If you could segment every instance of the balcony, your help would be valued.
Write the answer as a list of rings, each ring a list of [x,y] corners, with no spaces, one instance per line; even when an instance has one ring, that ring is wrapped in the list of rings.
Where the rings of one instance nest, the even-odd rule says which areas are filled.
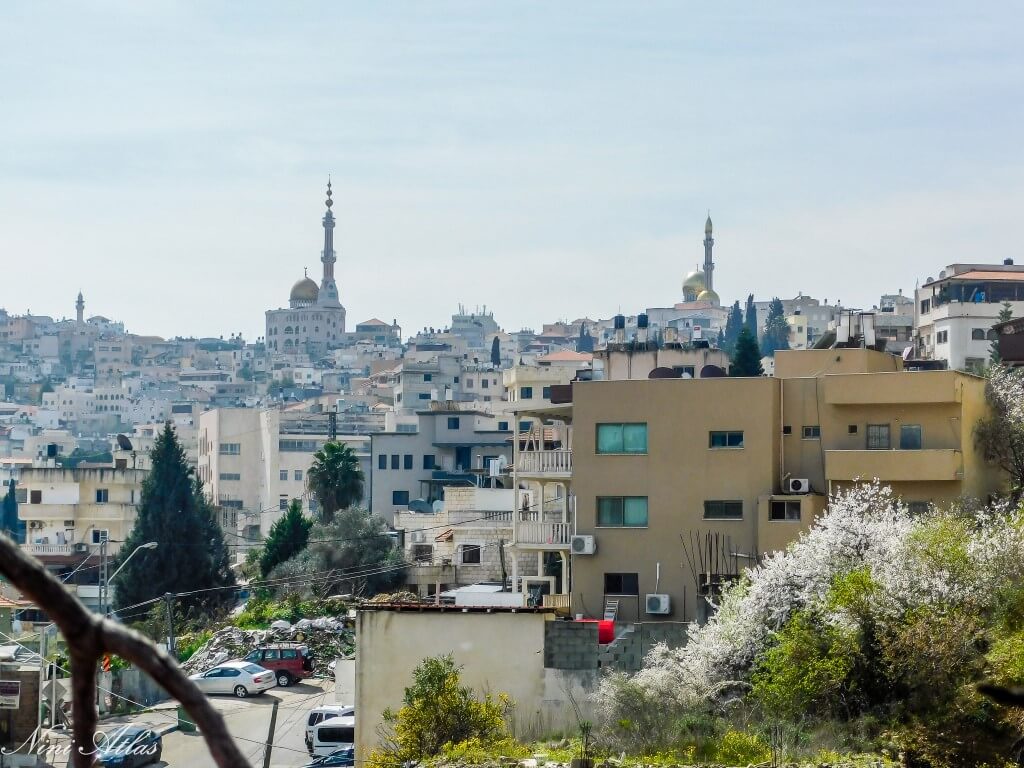
[[[521,474],[530,475],[570,478],[572,473],[572,451],[567,449],[556,449],[558,450],[522,451],[517,456],[517,472]]]
[[[27,543],[21,546],[23,550],[35,556],[68,556],[76,554],[74,544],[45,544]]]
[[[924,449],[920,450],[826,450],[826,479],[833,481],[852,481],[859,478],[866,481],[876,478],[883,482],[944,481],[957,481],[962,479],[962,456],[960,451],[953,449]]]
[[[572,532],[571,523],[559,522],[517,521],[514,531],[515,545],[540,549],[568,549]]]
[[[563,615],[570,615],[570,596],[567,594],[544,594],[542,597],[542,607],[555,609],[556,613]]]

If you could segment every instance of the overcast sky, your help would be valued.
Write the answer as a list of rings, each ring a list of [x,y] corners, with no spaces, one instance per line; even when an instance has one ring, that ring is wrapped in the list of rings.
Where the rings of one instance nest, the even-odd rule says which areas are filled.
[[[122,319],[130,331],[163,335],[263,335],[263,310],[283,306],[305,266],[319,280],[323,189],[328,173],[334,179],[338,279],[350,326],[369,317],[398,318],[405,332],[445,324],[459,303],[488,306],[507,331],[561,318],[602,317],[680,301],[682,276],[702,259],[703,220],[709,208],[715,224],[716,288],[726,303],[753,291],[759,299],[803,293],[866,307],[955,261],[1021,259],[1024,16],[1019,4],[921,3],[471,2],[71,2],[4,2],[0,18],[0,303],[12,312],[71,316],[76,291],[84,291],[88,313]]]

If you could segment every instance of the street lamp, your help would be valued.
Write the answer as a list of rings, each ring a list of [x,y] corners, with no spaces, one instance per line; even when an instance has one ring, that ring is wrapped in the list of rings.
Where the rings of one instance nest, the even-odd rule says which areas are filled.
[[[102,602],[103,608],[103,616],[109,615],[109,607],[107,603],[107,592],[109,583],[120,573],[132,558],[141,550],[152,550],[158,547],[158,542],[152,541],[139,546],[126,558],[115,572],[104,581],[103,588],[103,598]]]

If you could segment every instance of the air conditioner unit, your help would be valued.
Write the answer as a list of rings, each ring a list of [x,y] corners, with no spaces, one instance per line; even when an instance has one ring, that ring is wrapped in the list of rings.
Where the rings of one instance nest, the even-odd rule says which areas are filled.
[[[418,531],[411,531],[411,542],[415,544],[425,543],[425,535],[424,531],[420,530]]]
[[[570,550],[573,555],[593,555],[596,551],[596,542],[594,536],[586,535],[572,535],[570,542]]]
[[[89,546],[85,543],[77,543],[74,545],[74,549],[77,554],[87,554],[89,551]]]
[[[805,494],[810,492],[810,484],[809,479],[803,478],[791,478],[787,480],[786,488],[788,493],[793,494]]]
[[[645,598],[646,614],[666,615],[669,614],[671,609],[671,603],[669,594],[647,594]]]

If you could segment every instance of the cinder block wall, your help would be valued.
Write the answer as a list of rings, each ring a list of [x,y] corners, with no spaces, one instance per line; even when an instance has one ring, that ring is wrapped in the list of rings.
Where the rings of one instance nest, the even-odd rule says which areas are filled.
[[[599,646],[598,641],[598,627],[596,623],[589,623],[566,621],[550,621],[545,624],[544,649],[544,667],[551,669],[576,670],[595,669],[599,666],[598,661]]]

